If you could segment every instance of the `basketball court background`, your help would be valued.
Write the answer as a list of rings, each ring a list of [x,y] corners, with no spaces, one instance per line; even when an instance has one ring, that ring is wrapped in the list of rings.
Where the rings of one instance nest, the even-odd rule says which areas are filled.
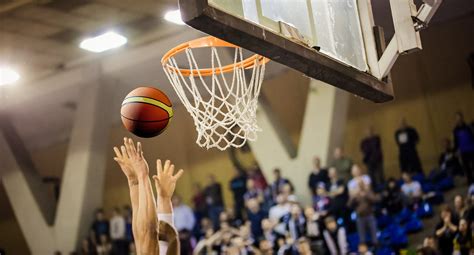
[[[165,51],[179,43],[202,35],[193,29],[168,23],[161,16],[166,10],[176,8],[175,1],[160,2],[148,1],[110,1],[102,0],[76,5],[54,0],[50,5],[28,5],[0,14],[0,41],[2,58],[14,60],[30,78],[16,86],[1,88],[6,98],[2,102],[9,117],[2,116],[2,122],[11,120],[31,156],[32,161],[41,176],[62,177],[67,152],[79,101],[84,88],[93,83],[102,82],[110,87],[103,101],[110,105],[111,129],[106,135],[105,147],[95,152],[106,156],[104,186],[103,205],[107,209],[128,203],[128,191],[126,181],[112,159],[111,146],[120,142],[123,136],[130,135],[121,127],[119,115],[120,102],[126,92],[139,85],[152,85],[164,90],[173,98],[174,92],[162,72],[159,60]],[[428,30],[422,32],[423,50],[419,52],[399,58],[391,73],[397,100],[383,104],[376,104],[350,96],[347,118],[343,139],[346,152],[360,162],[359,142],[368,126],[373,125],[382,138],[385,157],[385,176],[398,176],[397,150],[393,135],[402,117],[419,130],[421,139],[419,150],[423,165],[428,170],[436,164],[438,154],[441,150],[441,140],[451,132],[454,121],[453,113],[459,110],[463,111],[467,120],[474,119],[474,99],[470,70],[466,59],[474,50],[474,17],[471,2],[467,1],[445,2]],[[194,144],[195,136],[192,120],[182,106],[175,105],[175,116],[168,130],[160,137],[143,141],[147,157],[169,158],[185,169],[185,173],[176,191],[188,202],[192,193],[192,182],[206,183],[208,174],[213,173],[224,186],[226,205],[230,206],[232,200],[227,184],[233,173],[233,167],[227,153],[214,150],[205,151]],[[269,65],[262,91],[296,145],[299,139],[308,87],[310,80],[299,73],[274,64]],[[128,29],[130,42],[127,47],[98,57],[90,53],[85,53],[75,46],[75,38],[112,24]],[[28,248],[3,187],[0,185],[0,245],[14,254],[29,254]],[[71,28],[57,30],[58,24],[45,24],[40,22],[42,29],[32,26],[36,20],[48,18],[47,11],[52,11],[64,20],[55,20]],[[391,19],[383,17],[389,13],[389,7],[375,6],[376,22],[390,27]],[[76,70],[81,66],[88,66],[95,70],[100,61],[101,74]],[[249,165],[255,163],[251,154],[239,154],[244,162]],[[306,176],[309,169],[293,170]],[[53,189],[49,186],[47,196],[53,196]]]

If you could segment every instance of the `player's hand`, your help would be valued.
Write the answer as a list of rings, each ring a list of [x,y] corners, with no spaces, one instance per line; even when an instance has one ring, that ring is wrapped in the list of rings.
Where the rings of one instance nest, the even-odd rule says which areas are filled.
[[[130,161],[130,165],[137,175],[142,176],[148,176],[149,172],[149,168],[147,163],[143,155],[142,147],[140,142],[138,142],[136,148],[132,139],[128,138],[124,138],[124,146],[121,147],[123,152],[124,147]]]
[[[125,146],[121,146],[121,150],[118,149],[120,148],[115,147],[113,148],[116,155],[117,156],[113,158],[119,165],[121,169],[126,176],[130,183],[131,182],[135,182],[137,177],[133,170],[133,168],[131,164],[131,162],[126,151]]]
[[[157,159],[157,174],[153,176],[155,183],[157,193],[159,198],[164,198],[168,199],[172,197],[176,187],[176,183],[183,173],[183,170],[181,169],[174,175],[174,170],[175,166],[168,160],[166,160],[163,166],[161,160]]]

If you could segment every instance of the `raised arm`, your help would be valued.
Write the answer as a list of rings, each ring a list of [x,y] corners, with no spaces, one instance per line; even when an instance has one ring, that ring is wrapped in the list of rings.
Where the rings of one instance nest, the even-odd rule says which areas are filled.
[[[155,186],[157,193],[157,210],[158,214],[173,214],[171,199],[174,193],[178,179],[182,176],[184,170],[180,169],[175,175],[174,172],[175,167],[168,159],[163,166],[161,160],[157,159],[157,174],[153,176],[155,182]]]

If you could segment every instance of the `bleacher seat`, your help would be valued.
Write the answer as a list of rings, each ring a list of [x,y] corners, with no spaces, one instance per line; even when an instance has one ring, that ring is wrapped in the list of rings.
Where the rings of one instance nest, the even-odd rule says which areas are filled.
[[[434,214],[433,207],[427,202],[422,202],[417,209],[416,212],[417,217],[422,218],[428,218],[433,216]]]
[[[421,231],[423,228],[423,224],[420,219],[417,218],[416,215],[412,215],[414,216],[405,224],[405,227],[406,233],[415,233]]]

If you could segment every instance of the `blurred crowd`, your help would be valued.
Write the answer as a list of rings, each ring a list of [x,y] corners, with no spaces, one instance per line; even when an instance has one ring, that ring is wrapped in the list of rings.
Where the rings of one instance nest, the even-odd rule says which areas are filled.
[[[417,254],[472,254],[474,250],[473,232],[474,228],[474,190],[472,175],[474,171],[474,135],[473,126],[465,123],[462,113],[458,113],[452,139],[446,139],[443,143],[444,150],[440,153],[438,166],[425,176],[417,150],[420,138],[416,129],[403,120],[394,135],[399,149],[399,161],[402,179],[386,178],[383,173],[383,154],[380,136],[369,127],[366,137],[361,140],[360,148],[363,155],[363,165],[356,164],[340,147],[334,150],[332,159],[327,166],[322,166],[320,158],[316,157],[305,188],[299,182],[297,187],[278,169],[274,169],[272,179],[268,181],[257,166],[250,170],[237,169],[229,184],[233,197],[233,208],[226,207],[222,187],[214,175],[209,175],[205,188],[196,182],[193,187],[192,206],[185,205],[179,195],[172,198],[175,226],[179,233],[182,254],[271,254],[282,255],[331,254],[393,254],[401,252],[409,246],[407,235],[432,228],[432,226],[423,226],[422,219],[432,217],[441,218],[432,233],[417,250]],[[84,239],[79,254],[134,254],[130,207],[114,208],[111,218],[105,218],[103,210],[98,210],[88,238]],[[459,194],[451,201],[444,201],[444,192],[454,188],[454,176],[464,176],[469,186],[468,194]],[[303,204],[295,192],[307,189],[312,199],[312,204]],[[435,208],[441,208],[440,215],[435,215]]]

